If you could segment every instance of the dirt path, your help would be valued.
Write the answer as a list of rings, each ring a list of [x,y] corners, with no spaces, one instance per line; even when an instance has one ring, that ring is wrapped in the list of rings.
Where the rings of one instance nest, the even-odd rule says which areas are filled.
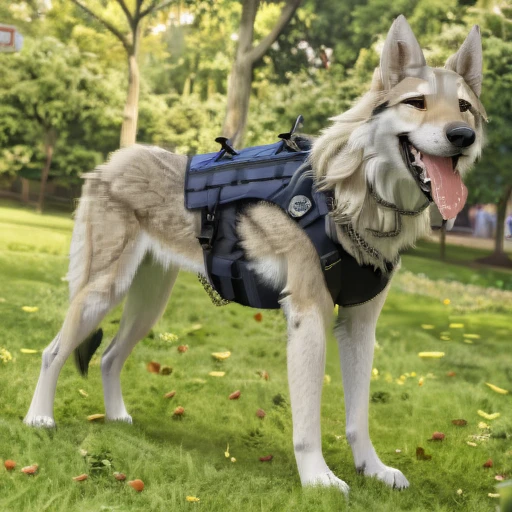
[[[467,247],[483,249],[491,251],[494,249],[494,239],[480,238],[469,235],[461,234],[447,233],[446,240],[447,244]],[[504,248],[507,253],[512,256],[512,239],[505,239]],[[428,238],[435,242],[439,242],[439,232],[434,232],[432,236]]]

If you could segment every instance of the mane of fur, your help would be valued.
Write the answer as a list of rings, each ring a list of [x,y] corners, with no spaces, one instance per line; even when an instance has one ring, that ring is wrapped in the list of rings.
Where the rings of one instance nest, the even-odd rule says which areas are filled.
[[[374,229],[378,231],[393,231],[396,226],[396,214],[392,209],[384,208],[375,201],[370,192],[368,183],[386,174],[378,172],[381,162],[378,154],[368,154],[368,145],[370,127],[368,121],[371,117],[373,109],[381,103],[383,94],[378,80],[374,78],[372,89],[356,102],[350,110],[332,119],[333,124],[323,132],[313,145],[310,160],[320,190],[334,190],[335,208],[332,215],[338,226],[350,223],[369,245],[378,250],[382,256],[378,259],[370,256],[352,243],[350,239],[338,229],[338,237],[347,250],[355,257],[360,264],[370,264],[385,270],[385,260],[393,261],[401,250],[413,245],[417,239],[430,233],[430,220],[428,207],[419,216],[401,216],[401,233],[396,236],[378,237],[369,233],[367,229]]]

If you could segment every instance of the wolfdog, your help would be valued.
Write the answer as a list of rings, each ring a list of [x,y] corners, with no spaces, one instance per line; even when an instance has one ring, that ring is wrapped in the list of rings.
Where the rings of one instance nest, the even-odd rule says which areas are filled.
[[[482,80],[482,54],[479,28],[475,25],[458,51],[447,60],[444,69],[427,66],[424,55],[407,21],[400,15],[390,29],[370,89],[349,111],[333,119],[333,124],[314,140],[309,159],[316,188],[330,194],[334,204],[329,214],[339,245],[360,264],[391,275],[387,262],[398,261],[399,252],[430,232],[431,221],[451,223],[463,206],[468,193],[461,179],[481,153],[485,111],[479,100]],[[203,251],[198,239],[201,227],[200,214],[184,207],[184,192],[187,158],[155,147],[134,146],[116,151],[108,162],[87,174],[72,236],[69,273],[70,306],[59,334],[43,352],[41,374],[24,423],[35,426],[54,427],[53,404],[58,376],[67,357],[94,332],[105,315],[127,296],[118,332],[102,356],[101,367],[107,420],[131,422],[121,393],[120,372],[129,353],[161,316],[180,268],[206,275]],[[261,200],[244,209],[236,224],[245,256],[265,281],[281,292],[280,303],[288,323],[287,365],[293,423],[293,446],[302,485],[334,486],[346,493],[349,487],[329,470],[321,450],[320,407],[325,361],[326,331],[332,320],[334,303],[324,280],[318,254],[304,230],[281,208]],[[376,324],[390,284],[373,298],[353,307],[340,307],[334,331],[339,345],[346,413],[346,437],[351,446],[357,471],[399,489],[409,486],[401,471],[387,466],[377,456],[369,436],[368,407]]]

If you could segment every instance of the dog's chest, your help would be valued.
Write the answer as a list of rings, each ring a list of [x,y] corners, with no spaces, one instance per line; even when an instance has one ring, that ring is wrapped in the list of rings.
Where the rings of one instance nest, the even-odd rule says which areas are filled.
[[[281,289],[274,288],[255,271],[254,263],[247,260],[240,243],[237,227],[237,219],[246,207],[259,201],[267,201],[278,206],[303,229],[316,249],[325,280],[334,303],[344,306],[353,306],[369,301],[382,291],[389,281],[389,275],[368,265],[361,265],[335,241],[328,235],[330,219],[329,215],[331,198],[316,189],[307,163],[309,148],[297,151],[290,150],[283,142],[272,145],[246,149],[226,159],[224,153],[199,155],[190,159],[185,182],[185,202],[187,209],[201,211],[202,225],[199,240],[202,246],[209,282],[223,299],[262,309],[278,309]]]

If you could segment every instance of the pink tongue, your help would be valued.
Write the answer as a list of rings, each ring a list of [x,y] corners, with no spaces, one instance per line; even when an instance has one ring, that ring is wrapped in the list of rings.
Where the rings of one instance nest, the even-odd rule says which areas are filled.
[[[425,165],[428,177],[431,179],[432,197],[436,204],[444,220],[455,218],[458,213],[463,209],[467,198],[468,192],[460,177],[459,173],[453,170],[451,158],[422,154],[422,160]]]

